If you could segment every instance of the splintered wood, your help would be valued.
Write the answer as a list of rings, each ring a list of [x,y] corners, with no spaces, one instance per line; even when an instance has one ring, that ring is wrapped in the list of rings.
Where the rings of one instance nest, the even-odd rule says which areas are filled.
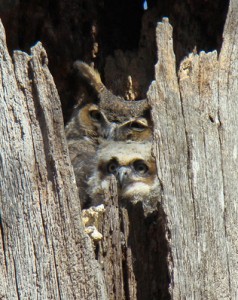
[[[7,50],[4,29],[0,22],[0,154],[0,210],[1,216],[0,237],[0,299],[107,299],[104,280],[98,263],[95,259],[91,241],[85,233],[80,216],[80,205],[73,172],[68,153],[64,132],[63,121],[59,97],[52,78],[47,66],[47,57],[44,49],[40,43],[31,49],[31,56],[19,51],[14,53],[14,64]]]
[[[216,51],[209,53],[191,54],[181,62],[177,77],[175,70],[175,58],[173,53],[172,34],[172,29],[167,19],[157,25],[158,62],[155,68],[156,80],[151,86],[148,95],[152,108],[155,136],[154,151],[156,155],[159,179],[163,184],[162,207],[167,217],[171,260],[169,269],[171,281],[170,291],[172,299],[236,299],[238,287],[238,251],[237,234],[238,222],[236,205],[238,190],[237,155],[238,133],[238,104],[237,100],[238,88],[237,65],[238,67],[237,34],[238,11],[236,1],[231,1],[227,20],[224,32],[224,41],[219,57]]]

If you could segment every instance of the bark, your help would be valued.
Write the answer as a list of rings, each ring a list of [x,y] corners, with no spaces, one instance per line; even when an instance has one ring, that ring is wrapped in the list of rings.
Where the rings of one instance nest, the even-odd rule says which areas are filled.
[[[162,206],[167,217],[167,231],[170,235],[169,244],[172,259],[169,266],[171,281],[171,287],[170,291],[172,299],[237,299],[238,278],[237,265],[238,261],[237,224],[237,211],[236,206],[238,190],[237,183],[238,178],[237,167],[238,124],[237,120],[238,108],[237,97],[238,91],[237,68],[238,57],[237,46],[238,5],[236,1],[231,1],[223,36],[224,39],[220,55],[216,51],[208,53],[191,54],[182,61],[177,75],[175,68],[176,64],[173,49],[172,28],[165,18],[162,23],[158,23],[156,34],[158,50],[158,62],[155,68],[156,80],[152,84],[148,93],[148,97],[152,107],[155,137],[154,150],[157,158],[158,176],[163,188],[162,199]]]
[[[102,232],[103,238],[99,244],[97,250],[98,256],[98,261],[102,264],[108,291],[109,299],[116,299],[120,300],[127,299],[136,299],[140,300],[147,299],[169,299],[168,288],[168,271],[167,266],[168,248],[164,229],[165,217],[161,208],[150,213],[145,213],[142,207],[142,203],[122,205],[117,195],[117,183],[113,181],[109,190],[105,195],[105,203],[106,209],[102,225],[99,231]]]
[[[95,246],[96,262],[90,239],[84,234],[80,214],[79,199],[65,141],[59,98],[47,66],[47,56],[40,43],[31,49],[31,56],[21,52],[14,52],[14,65],[7,51],[3,30],[1,26],[0,55],[1,80],[0,89],[0,211],[1,215],[0,234],[0,298],[6,299],[25,298],[36,299],[233,299],[237,298],[238,273],[237,214],[236,204],[237,186],[237,117],[237,42],[238,4],[233,0],[230,5],[224,33],[224,39],[220,55],[216,52],[191,54],[181,63],[178,74],[176,72],[176,61],[173,49],[172,28],[166,19],[157,25],[156,36],[158,62],[155,68],[155,81],[151,84],[148,94],[154,125],[154,154],[157,160],[158,176],[162,191],[157,211],[148,216],[144,212],[140,203],[122,208],[118,203],[115,181],[111,186],[111,190],[105,195],[106,207],[103,224],[99,231],[103,234],[103,240]],[[116,69],[118,64],[108,61],[106,70]],[[119,53],[116,62],[131,57]],[[131,62],[133,68],[140,56]],[[138,92],[128,89],[136,97]],[[65,34],[70,37],[66,29]]]
[[[103,237],[102,241],[98,244],[98,261],[102,264],[107,285],[109,299],[125,300],[125,294],[123,272],[123,259],[122,241],[120,221],[120,216],[118,200],[117,191],[117,185],[115,180],[112,180],[109,190],[105,194],[105,201],[106,209],[101,227],[99,230],[102,232]]]
[[[85,235],[80,215],[80,206],[76,188],[74,175],[68,154],[64,133],[62,113],[58,94],[47,65],[48,61],[44,48],[39,43],[31,49],[31,55],[18,51],[14,53],[14,63],[8,53],[3,26],[0,23],[0,162],[0,210],[1,214],[0,237],[0,299],[106,299],[106,289],[100,267],[95,259],[90,239]]]

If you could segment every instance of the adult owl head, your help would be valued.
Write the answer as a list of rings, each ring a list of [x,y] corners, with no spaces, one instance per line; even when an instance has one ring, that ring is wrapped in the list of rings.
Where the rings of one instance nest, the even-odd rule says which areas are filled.
[[[150,115],[150,108],[146,99],[134,101],[129,101],[115,95],[105,87],[101,80],[99,73],[87,64],[77,60],[74,65],[75,76],[79,78],[79,82],[84,83],[90,92],[90,97],[87,97],[76,106],[71,119],[66,128],[66,133],[67,137],[72,136],[76,136],[101,137],[106,139],[119,140],[126,140],[141,141],[150,140],[152,136],[152,123]]]

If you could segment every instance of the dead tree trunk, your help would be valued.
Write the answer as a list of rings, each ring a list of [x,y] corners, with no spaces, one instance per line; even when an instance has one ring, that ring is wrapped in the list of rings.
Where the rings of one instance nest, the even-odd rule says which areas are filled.
[[[190,54],[181,64],[178,74],[176,74],[176,63],[173,48],[172,28],[165,18],[162,23],[158,23],[156,34],[158,51],[158,62],[155,68],[156,79],[151,85],[147,96],[152,108],[152,115],[154,122],[154,154],[157,160],[158,176],[162,191],[157,213],[148,217],[144,213],[140,205],[123,208],[114,211],[113,219],[105,220],[104,239],[101,244],[105,260],[112,264],[104,264],[104,271],[111,288],[116,293],[109,293],[112,299],[237,299],[237,272],[238,252],[236,239],[237,217],[236,207],[237,195],[237,166],[238,124],[237,120],[238,106],[236,99],[238,92],[237,65],[238,55],[236,50],[237,38],[235,29],[238,24],[238,5],[233,1],[230,6],[224,33],[224,41],[220,55],[215,51],[211,53]],[[115,271],[116,267],[124,269],[118,278],[123,282],[123,293],[111,276],[107,276]],[[112,237],[106,233],[112,228],[112,220],[114,225]],[[109,207],[107,214],[113,209]],[[115,230],[121,231],[116,235]],[[112,242],[114,236],[118,238]]]
[[[237,239],[238,217],[237,213],[238,177],[238,162],[237,158],[238,136],[238,103],[237,99],[238,91],[238,38],[237,34],[238,18],[238,6],[237,1],[231,1],[224,31],[224,39],[221,52],[218,56],[216,51],[209,53],[191,54],[183,60],[177,76],[175,69],[175,57],[173,51],[172,29],[166,19],[158,24],[156,33],[158,50],[158,62],[155,68],[156,74],[156,81],[152,83],[148,95],[151,104],[155,128],[155,139],[154,148],[157,159],[158,175],[163,191],[161,200],[163,208],[167,217],[167,230],[171,238],[169,240],[172,259],[169,268],[171,272],[171,293],[172,299],[238,299],[238,246]]]
[[[238,295],[238,274],[237,211],[236,207],[238,174],[237,169],[238,123],[237,119],[238,109],[237,48],[238,4],[232,0],[227,18],[222,49],[218,57],[216,52],[209,53],[191,54],[183,61],[177,75],[171,26],[165,18],[157,27],[158,62],[155,68],[155,81],[151,84],[148,94],[154,125],[154,153],[157,159],[158,177],[162,191],[158,206],[158,211],[148,216],[144,214],[141,204],[125,208],[118,206],[115,183],[104,198],[109,199],[102,228],[103,240],[96,246],[97,262],[88,237],[84,234],[80,216],[79,201],[64,136],[59,98],[47,66],[47,57],[40,43],[33,48],[30,56],[20,52],[14,52],[14,65],[7,51],[2,25],[0,29],[0,66],[1,70],[0,99],[0,222],[0,259],[1,263],[0,278],[0,298],[11,299],[140,299],[236,299]],[[99,262],[103,268],[103,276]]]
[[[84,232],[80,215],[80,207],[73,173],[65,140],[61,107],[57,91],[47,66],[47,56],[41,44],[37,44],[31,51],[31,56],[21,52],[14,52],[14,64],[7,50],[3,26],[0,23],[0,162],[0,211],[1,215],[0,232],[0,299],[107,299],[104,280],[99,266],[94,257],[94,253],[89,239]]]

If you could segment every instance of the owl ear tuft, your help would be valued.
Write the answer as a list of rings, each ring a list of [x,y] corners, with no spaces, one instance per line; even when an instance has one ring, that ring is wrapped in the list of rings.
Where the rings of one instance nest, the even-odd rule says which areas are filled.
[[[105,87],[102,82],[101,79],[100,75],[97,70],[93,69],[92,67],[85,63],[81,61],[75,61],[73,65],[74,70],[77,74],[79,76],[97,93],[95,94],[100,94],[105,88]]]

